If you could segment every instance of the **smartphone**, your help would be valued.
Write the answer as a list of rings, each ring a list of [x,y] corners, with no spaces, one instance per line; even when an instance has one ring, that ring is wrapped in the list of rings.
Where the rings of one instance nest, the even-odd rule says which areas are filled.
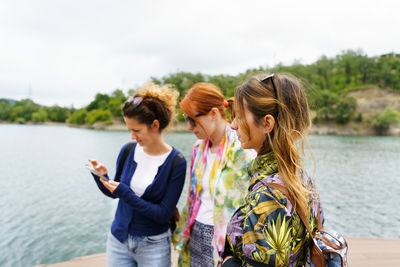
[[[108,182],[109,180],[108,178],[96,170],[92,167],[88,165],[85,165],[86,168],[92,173],[96,175],[102,179],[104,181]]]

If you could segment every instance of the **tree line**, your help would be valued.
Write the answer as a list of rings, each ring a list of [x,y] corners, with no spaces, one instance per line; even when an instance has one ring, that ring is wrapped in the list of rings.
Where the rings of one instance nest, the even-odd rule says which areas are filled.
[[[383,88],[390,88],[400,93],[400,55],[394,53],[378,56],[369,57],[360,50],[347,50],[334,57],[321,56],[317,61],[311,64],[303,64],[296,62],[290,65],[278,64],[272,67],[266,66],[250,69],[236,75],[209,75],[200,73],[178,72],[159,77],[151,77],[151,81],[158,84],[172,84],[179,91],[181,99],[193,84],[199,82],[210,82],[220,87],[226,97],[233,97],[235,88],[250,76],[260,73],[270,73],[289,72],[300,78],[304,83],[312,112],[314,122],[327,121],[333,121],[340,124],[345,124],[352,120],[363,121],[363,114],[356,114],[357,103],[354,98],[347,96],[348,92],[362,88],[376,87]],[[112,124],[113,118],[121,118],[121,105],[135,90],[131,89],[125,94],[121,89],[116,89],[110,94],[97,93],[94,100],[85,107],[78,109],[55,106],[47,107],[39,105],[28,99],[17,101],[12,101],[0,98],[0,120],[23,123],[28,121],[37,122],[55,121],[60,122],[67,122],[80,125],[85,124],[91,125],[97,122],[105,124]],[[387,129],[390,124],[398,121],[398,112],[390,108],[382,114],[377,114],[372,124],[377,130]]]

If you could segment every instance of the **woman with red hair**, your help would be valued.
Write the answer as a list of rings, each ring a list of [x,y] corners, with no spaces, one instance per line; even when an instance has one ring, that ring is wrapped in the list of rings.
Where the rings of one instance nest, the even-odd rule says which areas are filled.
[[[188,92],[180,104],[187,122],[188,129],[194,133],[199,140],[194,145],[192,151],[189,187],[187,201],[173,238],[177,245],[177,250],[180,251],[179,266],[215,266],[219,259],[219,253],[223,250],[227,224],[234,211],[240,206],[248,189],[249,181],[243,178],[247,175],[247,164],[256,154],[251,150],[245,150],[241,148],[239,140],[227,121],[227,107],[231,108],[233,100],[226,100],[218,87],[210,83],[196,83]]]

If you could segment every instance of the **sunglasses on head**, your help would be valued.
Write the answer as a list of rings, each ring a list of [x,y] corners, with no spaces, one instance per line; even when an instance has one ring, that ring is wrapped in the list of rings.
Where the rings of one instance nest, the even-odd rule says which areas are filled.
[[[274,74],[272,74],[262,79],[261,82],[262,84],[267,85],[267,84],[269,80],[271,81],[274,92],[276,98],[278,97],[277,92],[277,91],[274,81]]]
[[[130,96],[127,101],[134,108],[138,107],[143,101],[143,98],[139,96],[134,97]]]

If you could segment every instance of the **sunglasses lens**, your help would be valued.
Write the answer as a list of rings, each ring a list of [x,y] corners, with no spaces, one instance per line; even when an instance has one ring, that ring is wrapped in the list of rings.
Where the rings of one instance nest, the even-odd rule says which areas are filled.
[[[261,83],[266,84],[267,84],[268,81],[270,81],[272,85],[274,92],[274,93],[277,98],[277,91],[274,80],[274,74],[273,74],[269,76],[268,76],[261,80]]]
[[[140,105],[143,101],[143,98],[139,96],[133,97],[134,96],[130,96],[127,101],[129,103],[134,107],[132,108],[135,108]]]
[[[142,102],[142,98],[141,97],[138,97],[134,98],[133,104],[135,108],[136,107]]]
[[[193,127],[197,126],[196,125],[196,122],[190,117],[185,114],[183,114],[183,116],[186,122],[188,123]]]
[[[194,128],[196,126],[196,122],[191,118],[189,118],[190,125],[191,124]]]

